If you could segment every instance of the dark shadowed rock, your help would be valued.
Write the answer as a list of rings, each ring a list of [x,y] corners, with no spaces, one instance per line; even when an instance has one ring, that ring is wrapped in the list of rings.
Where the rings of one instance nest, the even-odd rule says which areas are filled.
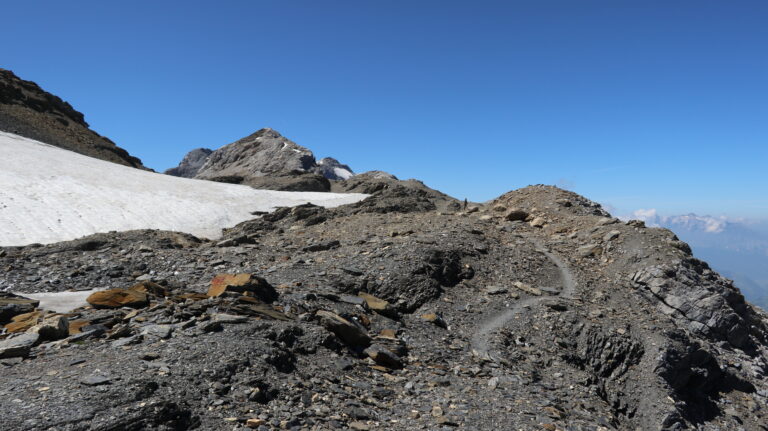
[[[342,164],[337,160],[329,156],[318,161],[314,171],[319,174],[331,180],[346,180],[355,175],[352,170],[348,165]]]
[[[0,341],[0,358],[25,357],[29,355],[30,350],[38,341],[40,337],[37,333],[26,333],[24,334],[5,339]]]
[[[32,312],[39,304],[39,301],[12,294],[8,292],[0,292],[0,325],[3,325],[11,321],[13,317],[20,314]]]

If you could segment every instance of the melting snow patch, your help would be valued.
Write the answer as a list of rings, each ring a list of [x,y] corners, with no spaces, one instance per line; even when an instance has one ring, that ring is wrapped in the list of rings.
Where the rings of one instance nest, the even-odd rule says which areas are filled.
[[[53,311],[59,313],[67,313],[77,308],[87,305],[86,298],[100,289],[94,289],[85,291],[63,292],[39,293],[15,293],[17,295],[40,301],[38,308]]]
[[[255,189],[245,186],[182,178],[144,171],[92,158],[12,134],[0,132],[0,211],[0,246],[14,246],[35,243],[50,243],[75,239],[92,233],[141,229],[157,229],[184,232],[207,238],[218,238],[222,229],[253,218],[251,211],[271,211],[278,207],[292,206],[308,203],[329,207],[358,202],[368,195],[313,192],[286,192]]]

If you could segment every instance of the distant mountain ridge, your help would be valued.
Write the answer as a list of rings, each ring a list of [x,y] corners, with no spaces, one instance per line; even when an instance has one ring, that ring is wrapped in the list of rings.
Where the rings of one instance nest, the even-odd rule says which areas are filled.
[[[256,187],[284,190],[330,191],[329,180],[346,180],[355,175],[350,167],[333,158],[325,158],[317,161],[310,150],[286,138],[272,128],[263,128],[248,136],[215,150],[200,148],[193,150],[185,156],[177,167],[166,170],[166,174],[177,176],[250,185]]]
[[[92,157],[132,167],[146,169],[139,158],[134,157],[107,138],[91,130],[82,113],[78,112],[68,103],[57,96],[47,92],[33,82],[24,80],[15,75],[12,71],[0,68],[0,130],[22,136]]]

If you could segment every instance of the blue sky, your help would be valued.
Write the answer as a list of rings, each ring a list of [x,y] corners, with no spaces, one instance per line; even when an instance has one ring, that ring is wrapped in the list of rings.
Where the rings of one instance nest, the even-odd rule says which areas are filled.
[[[192,1],[70,2],[30,0],[4,3],[0,65],[66,99],[85,114],[90,125],[158,171],[175,165],[188,150],[201,146],[217,148],[263,127],[273,127],[320,157],[334,156],[358,171],[383,169],[403,178],[415,177],[456,197],[483,202],[518,186],[541,183],[562,185],[625,214],[639,208],[655,208],[666,215],[686,212],[768,219],[768,25],[768,2],[762,1],[471,1]]]

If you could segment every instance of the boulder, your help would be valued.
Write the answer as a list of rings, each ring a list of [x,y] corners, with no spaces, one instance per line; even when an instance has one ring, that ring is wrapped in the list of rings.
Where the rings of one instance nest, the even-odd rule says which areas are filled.
[[[43,319],[42,321],[31,328],[29,332],[35,332],[39,334],[41,340],[45,340],[47,341],[65,338],[69,335],[69,323],[67,318],[61,315],[52,315]]]
[[[505,215],[505,219],[509,221],[524,221],[528,218],[529,214],[525,211],[517,208],[510,209]]]
[[[26,333],[18,336],[5,339],[0,341],[0,359],[18,357],[27,357],[32,347],[37,344],[40,338],[39,334],[35,333]]]
[[[117,288],[108,290],[95,292],[85,300],[96,309],[104,309],[126,307],[139,308],[146,307],[149,303],[148,297],[146,293],[137,290]]]
[[[263,278],[252,274],[244,273],[239,274],[219,274],[214,277],[207,293],[208,296],[220,296],[227,292],[233,292],[256,297],[266,302],[273,302],[278,296],[274,288]]]
[[[322,310],[315,314],[325,328],[332,332],[348,345],[355,347],[368,347],[371,343],[371,338],[364,329],[334,313]]]
[[[374,344],[364,350],[364,353],[378,364],[393,369],[399,369],[403,367],[402,362],[398,356],[389,350],[378,345]]]

